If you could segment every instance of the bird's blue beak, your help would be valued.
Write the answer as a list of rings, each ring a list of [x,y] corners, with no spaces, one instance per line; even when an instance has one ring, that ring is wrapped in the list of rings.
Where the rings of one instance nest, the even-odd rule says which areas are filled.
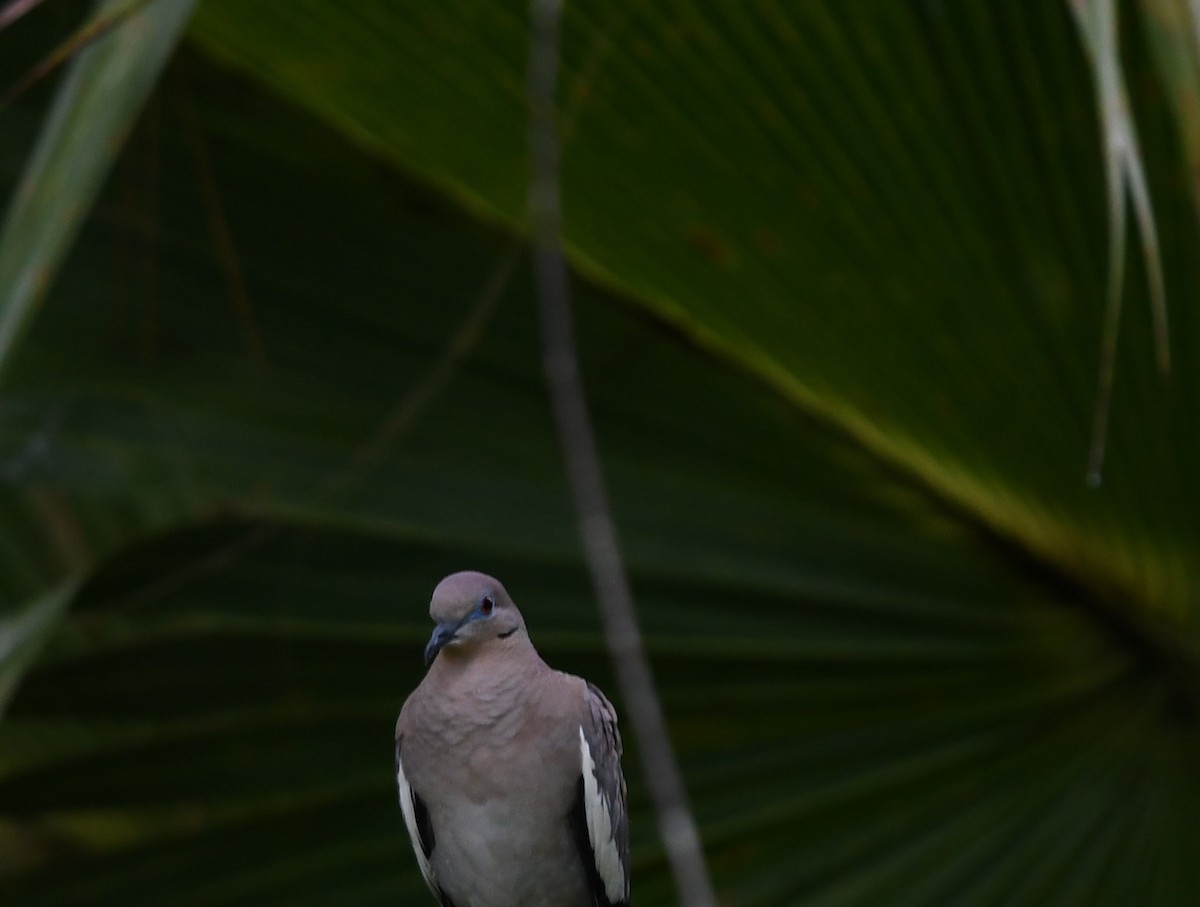
[[[436,627],[424,651],[425,664],[427,668],[442,648],[454,638],[462,623],[455,624],[443,623]]]

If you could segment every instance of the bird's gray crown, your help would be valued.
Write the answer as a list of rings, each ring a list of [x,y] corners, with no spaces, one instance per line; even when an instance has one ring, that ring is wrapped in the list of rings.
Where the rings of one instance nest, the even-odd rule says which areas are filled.
[[[514,607],[507,592],[499,581],[488,575],[473,571],[463,571],[446,576],[435,588],[430,605],[430,615],[437,624],[460,621],[477,608],[484,597],[491,597],[497,605],[504,604]]]

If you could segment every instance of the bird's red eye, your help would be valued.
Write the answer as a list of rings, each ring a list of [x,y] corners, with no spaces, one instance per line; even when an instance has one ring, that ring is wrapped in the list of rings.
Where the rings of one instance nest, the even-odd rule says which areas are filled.
[[[487,615],[493,612],[494,606],[494,600],[489,596],[485,596],[480,603],[480,610],[482,614]]]

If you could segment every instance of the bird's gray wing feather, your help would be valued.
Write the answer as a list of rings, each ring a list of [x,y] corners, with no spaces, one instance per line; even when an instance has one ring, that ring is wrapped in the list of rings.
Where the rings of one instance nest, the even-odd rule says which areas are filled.
[[[427,807],[422,798],[411,788],[404,771],[401,755],[401,738],[397,735],[395,753],[395,768],[400,804],[409,836],[423,877],[428,887],[443,907],[454,907],[437,883],[430,863],[436,842]]]
[[[630,898],[627,793],[620,763],[622,745],[615,710],[601,691],[588,681],[585,709],[580,728],[581,772],[573,818],[576,839],[588,878],[594,902],[598,907],[628,907]]]

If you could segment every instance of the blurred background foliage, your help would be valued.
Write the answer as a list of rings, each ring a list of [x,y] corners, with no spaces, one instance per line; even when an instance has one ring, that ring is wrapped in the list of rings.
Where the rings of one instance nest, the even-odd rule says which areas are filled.
[[[723,905],[1194,905],[1200,897],[1200,704],[1196,591],[1200,582],[1200,339],[1196,169],[1199,11],[1185,0],[1121,5],[1119,58],[1092,56],[1079,24],[1117,6],[1040,0],[836,0],[703,3],[582,0],[566,5],[562,85],[565,241],[574,272],[580,353],[642,624]],[[0,114],[0,185],[8,206],[0,252],[0,894],[4,904],[357,904],[426,902],[394,800],[390,733],[396,710],[420,676],[429,591],[443,572],[473,566],[505,578],[547,659],[614,689],[579,551],[545,391],[524,238],[526,11],[521,3],[186,0],[101,4],[46,0],[0,32],[0,91],[14,86],[93,19],[114,27],[57,74],[10,95]],[[1141,234],[1131,230],[1103,484],[1084,483],[1110,267],[1103,67],[1125,90],[1149,189],[1170,321],[1171,376],[1159,375]],[[636,901],[644,907],[674,900],[629,739]]]

